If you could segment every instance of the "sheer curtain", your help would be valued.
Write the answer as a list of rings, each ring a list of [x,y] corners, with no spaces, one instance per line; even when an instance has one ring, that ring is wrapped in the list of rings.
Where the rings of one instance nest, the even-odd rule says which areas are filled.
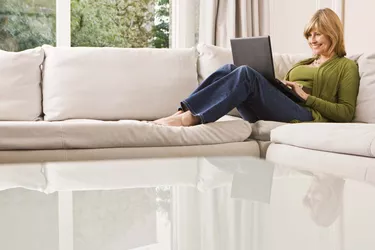
[[[200,5],[199,41],[198,42],[215,45],[222,47],[230,47],[230,38],[256,36],[269,34],[269,0],[201,0]]]
[[[255,187],[251,181],[249,176],[253,176],[260,181],[262,187],[267,190],[271,190],[271,186],[274,168],[272,164],[268,166],[262,165],[263,166],[255,165],[253,159],[230,159],[210,157],[205,158],[199,157],[197,163],[197,172],[196,187],[184,186],[179,186],[173,187],[171,192],[172,210],[171,217],[173,236],[173,249],[182,250],[244,250],[261,249],[259,239],[264,237],[261,229],[265,229],[264,221],[269,204],[257,202],[243,198],[244,192],[247,197],[253,196],[251,190]],[[253,163],[254,167],[250,164]]]
[[[173,249],[184,250],[244,250],[259,249],[259,239],[256,237],[263,237],[262,233],[259,229],[265,216],[264,210],[268,206],[265,204],[255,204],[249,201],[237,200],[231,198],[231,186],[222,186],[209,191],[201,192],[191,187],[177,187],[174,191],[176,195],[173,196],[178,207],[175,211],[172,222],[174,228]],[[195,207],[190,205],[195,203]]]

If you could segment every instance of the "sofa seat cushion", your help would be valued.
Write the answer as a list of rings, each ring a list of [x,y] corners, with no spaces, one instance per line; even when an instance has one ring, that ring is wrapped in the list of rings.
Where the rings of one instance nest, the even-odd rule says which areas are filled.
[[[0,50],[0,120],[7,121],[31,121],[38,120],[42,112],[42,108],[41,85],[41,73],[40,66],[43,62],[44,56],[44,51],[40,48],[33,49],[27,50],[20,52],[8,52]]]
[[[271,131],[272,130],[280,126],[288,124],[289,123],[278,122],[272,121],[268,121],[260,120],[252,124],[252,133],[250,138],[253,139],[263,141],[270,141],[270,137]]]
[[[366,173],[366,180],[371,183],[375,185],[375,167],[372,167],[371,169],[370,167]]]
[[[153,147],[138,147],[116,148],[79,149],[65,149],[43,150],[0,150],[0,163],[21,163],[61,161],[77,161],[110,160],[118,159],[151,158],[178,157],[214,156],[221,156],[224,154],[227,156],[248,156],[259,157],[260,155],[258,142],[253,140],[247,140],[249,141],[239,142],[205,145],[177,146]]]
[[[303,123],[299,124],[293,124],[282,126],[271,131],[271,142],[290,145],[298,147],[316,150],[331,152],[356,155],[370,157],[375,157],[375,124],[345,123]]]
[[[71,120],[56,122],[48,122],[44,121],[36,122],[0,122],[0,150],[53,149],[81,149],[127,147],[155,147],[172,146],[205,145],[245,141],[251,134],[251,124],[240,119],[230,119],[224,118],[214,123],[200,125],[189,127],[172,127],[154,124],[150,122],[131,120],[110,121],[88,120]]]

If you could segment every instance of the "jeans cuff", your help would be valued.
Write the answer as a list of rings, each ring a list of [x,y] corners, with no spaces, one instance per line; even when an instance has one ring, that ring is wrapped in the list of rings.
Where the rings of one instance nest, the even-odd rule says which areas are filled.
[[[181,108],[179,108],[179,110],[182,109],[185,113],[188,109],[192,114],[193,116],[198,117],[199,117],[201,124],[204,124],[205,123],[205,119],[204,119],[203,115],[196,113],[186,101],[182,101],[181,104]]]

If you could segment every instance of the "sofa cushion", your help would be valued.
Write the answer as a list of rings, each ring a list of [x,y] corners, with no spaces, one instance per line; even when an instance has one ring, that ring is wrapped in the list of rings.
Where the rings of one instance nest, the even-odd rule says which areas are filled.
[[[375,184],[375,165],[374,163],[373,167],[369,168],[367,172],[366,173],[366,181],[367,181],[373,184],[374,186]]]
[[[206,78],[216,70],[220,67],[226,64],[232,64],[233,62],[232,54],[230,49],[220,47],[212,45],[204,44],[198,44],[197,49],[199,54],[198,67],[198,76],[200,81]],[[282,54],[274,53],[273,55],[275,71],[275,76],[279,79],[283,79],[290,68],[295,64],[300,61],[311,56],[304,54],[292,54],[294,55],[286,54]]]
[[[15,149],[20,150],[25,149],[78,149],[101,148],[130,147],[152,147],[175,146],[200,145],[205,145],[245,141],[251,135],[251,124],[241,119],[227,120],[223,119],[217,122],[189,127],[173,127],[160,125],[149,122],[132,120],[110,121],[86,120],[73,120],[54,122],[0,122],[0,150],[6,150]]]
[[[359,67],[360,78],[360,85],[358,97],[357,102],[356,113],[354,121],[361,122],[371,123],[375,123],[375,53],[373,54],[365,54],[360,57],[357,62]]]
[[[260,120],[252,124],[252,131],[251,136],[250,138],[262,141],[270,141],[270,137],[271,131],[272,130],[280,126],[288,124],[289,123],[278,122],[272,121],[268,121]]]
[[[40,86],[41,78],[41,74],[40,65],[43,63],[44,53],[41,48],[34,48],[36,49],[27,50],[20,52],[8,52],[0,50],[0,120],[27,121],[37,120],[41,114],[41,90]]]
[[[271,131],[271,141],[275,143],[285,144],[303,148],[339,153],[356,155],[370,157],[375,157],[375,124],[342,123],[303,123],[299,124],[292,124],[279,127]]]
[[[43,106],[46,120],[51,121],[70,119],[84,119],[117,120],[123,119],[150,120],[169,115],[175,112],[181,100],[187,97],[197,86],[196,59],[196,49],[157,49],[143,48],[139,49],[125,48],[55,48],[48,46],[44,46],[46,57],[44,65],[43,100]]]
[[[273,55],[275,71],[275,75],[277,79],[284,79],[285,76],[290,69],[297,63],[307,58],[311,57],[311,55],[305,54],[280,54],[276,53]]]
[[[183,146],[145,147],[110,148],[84,149],[31,150],[0,150],[0,163],[21,163],[40,162],[63,161],[76,161],[120,159],[174,157],[216,156],[222,156],[224,151],[226,156],[249,156],[258,157],[260,156],[259,147],[257,141],[249,140],[242,142],[225,143],[219,144]]]
[[[205,79],[211,74],[215,71],[222,66],[226,64],[233,64],[233,60],[231,50],[229,49],[216,46],[207,44],[197,44],[197,50],[199,55],[198,64],[198,77],[199,83]]]

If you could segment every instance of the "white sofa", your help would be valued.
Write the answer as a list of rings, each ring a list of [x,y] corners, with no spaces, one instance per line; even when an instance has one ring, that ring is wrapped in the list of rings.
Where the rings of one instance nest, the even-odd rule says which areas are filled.
[[[375,166],[375,55],[359,55],[352,58],[358,62],[361,77],[361,84],[355,122],[348,124],[310,124],[285,124],[276,122],[260,121],[252,125],[236,116],[239,113],[233,112],[214,123],[190,127],[168,127],[146,122],[175,112],[180,101],[195,89],[200,81],[205,78],[221,65],[232,62],[231,52],[227,49],[201,44],[197,48],[185,49],[130,49],[108,48],[55,48],[48,46],[17,53],[0,51],[0,162],[14,162],[111,159],[121,158],[232,155],[249,155],[288,165],[310,165],[335,168],[348,164],[355,164],[362,168],[365,175],[369,166]],[[275,69],[277,77],[282,78],[291,66],[309,55],[283,55],[275,54]]]

